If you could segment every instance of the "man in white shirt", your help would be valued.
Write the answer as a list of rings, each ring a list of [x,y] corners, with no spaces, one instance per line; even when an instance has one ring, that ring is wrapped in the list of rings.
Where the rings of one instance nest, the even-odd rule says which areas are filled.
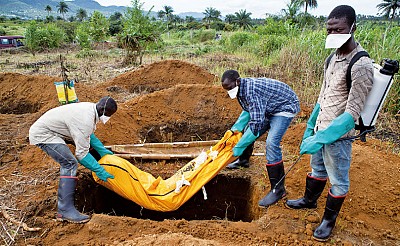
[[[96,173],[99,178],[107,183],[107,178],[115,178],[103,168],[89,152],[89,148],[93,147],[101,157],[107,154],[113,154],[111,151],[107,150],[98,138],[94,134],[97,122],[101,121],[104,125],[108,120],[117,110],[117,105],[114,99],[108,96],[102,98],[97,104],[88,102],[83,102],[64,105],[50,110],[44,114],[30,127],[29,134],[30,144],[38,146],[40,148],[61,165],[60,170],[60,179],[58,191],[58,203],[57,220],[62,221],[67,221],[75,223],[83,223],[89,221],[90,217],[77,211],[74,205],[74,195],[76,186],[78,161],[87,168]],[[75,157],[73,154],[65,142],[73,142],[75,146]]]

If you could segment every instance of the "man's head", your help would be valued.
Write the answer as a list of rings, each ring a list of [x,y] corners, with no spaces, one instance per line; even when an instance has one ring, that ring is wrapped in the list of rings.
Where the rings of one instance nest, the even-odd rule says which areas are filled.
[[[117,110],[117,104],[114,99],[108,96],[101,98],[97,104],[96,105],[96,109],[99,117],[103,116],[109,117],[113,115]]]
[[[352,33],[355,31],[356,27],[356,16],[355,11],[351,6],[345,5],[341,5],[334,8],[329,15],[327,19],[327,30],[328,34],[345,34]]]
[[[228,70],[224,72],[221,79],[223,89],[228,90],[228,91],[234,88],[240,84],[240,77],[239,73],[235,70]]]

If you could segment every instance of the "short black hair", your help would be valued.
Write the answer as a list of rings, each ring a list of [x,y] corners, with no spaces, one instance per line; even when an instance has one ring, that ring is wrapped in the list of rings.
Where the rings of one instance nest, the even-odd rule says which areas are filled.
[[[228,70],[224,72],[222,76],[221,81],[222,82],[226,79],[228,79],[230,81],[234,81],[238,79],[239,77],[240,79],[240,77],[239,73],[235,70]]]
[[[109,96],[104,96],[106,97],[101,98],[97,104],[96,103],[96,108],[100,116],[101,115],[104,114],[103,113],[108,116],[112,115],[113,114],[117,111],[117,104],[115,100]]]
[[[338,19],[345,18],[348,25],[349,25],[350,28],[356,20],[356,14],[354,9],[353,8],[353,7],[346,5],[339,5],[332,10],[328,17],[328,20],[334,18]]]

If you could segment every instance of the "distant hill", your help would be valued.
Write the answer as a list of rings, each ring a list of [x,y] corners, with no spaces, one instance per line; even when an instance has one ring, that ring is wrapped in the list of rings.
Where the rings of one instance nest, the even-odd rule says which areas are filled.
[[[38,19],[36,18],[44,19],[47,15],[58,16],[63,16],[56,11],[58,10],[57,5],[63,0],[0,0],[0,15],[4,15],[8,17],[18,17],[22,19]],[[104,6],[100,5],[97,1],[93,0],[65,0],[64,2],[68,5],[69,9],[65,16],[66,19],[71,16],[75,16],[79,8],[85,9],[89,17],[94,11],[99,11],[108,17],[116,12],[124,13],[128,7],[122,6]],[[184,12],[177,15],[184,19],[187,16],[192,16],[197,19],[201,20],[204,16],[204,14],[196,12]],[[52,10],[49,14],[45,9],[48,4],[52,9]],[[158,13],[153,12],[149,15],[156,17]]]
[[[180,18],[185,18],[187,16],[191,16],[195,18],[196,19],[203,19],[205,15],[203,13],[195,12],[182,12],[184,13],[179,13],[178,16],[182,17]]]
[[[28,19],[45,18],[48,14],[45,9],[48,4],[52,9],[49,15],[55,16],[61,16],[62,15],[56,11],[58,10],[57,6],[61,0],[0,0],[0,15],[4,15],[10,17],[18,17],[24,19]],[[124,13],[127,7],[119,6],[102,6],[97,2],[93,0],[71,0],[69,1],[65,1],[69,8],[68,12],[65,14],[65,18],[76,15],[77,11],[81,8],[86,10],[89,17],[95,10],[96,10],[102,13],[107,17],[111,15],[116,12]]]

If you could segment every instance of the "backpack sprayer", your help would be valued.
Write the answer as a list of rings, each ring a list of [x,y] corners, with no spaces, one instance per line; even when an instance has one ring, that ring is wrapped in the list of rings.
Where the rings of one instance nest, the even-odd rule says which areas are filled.
[[[358,135],[345,138],[340,138],[344,140],[353,139],[359,139],[364,142],[366,141],[366,134],[375,130],[375,125],[379,112],[381,109],[389,91],[394,79],[394,75],[399,72],[399,63],[397,60],[383,59],[383,66],[373,63],[374,69],[373,86],[366,99],[364,107],[356,124],[355,129],[361,131]],[[350,62],[347,72],[346,77],[348,88],[350,91],[351,83],[351,67],[361,56],[368,56],[368,53],[362,51],[357,53]],[[275,189],[297,163],[303,155],[300,155],[297,160],[293,163],[284,175],[273,188],[273,193],[275,193]],[[332,55],[326,60],[328,65]]]
[[[375,130],[375,126],[378,115],[383,105],[391,86],[392,86],[394,79],[394,75],[399,72],[399,63],[397,60],[383,59],[383,66],[378,64],[374,63],[374,71],[373,84],[372,88],[367,97],[365,102],[364,107],[356,124],[355,129],[361,132],[357,135],[342,139],[359,139],[364,142],[366,142],[366,134],[371,132]],[[347,71],[351,70],[350,65]]]

